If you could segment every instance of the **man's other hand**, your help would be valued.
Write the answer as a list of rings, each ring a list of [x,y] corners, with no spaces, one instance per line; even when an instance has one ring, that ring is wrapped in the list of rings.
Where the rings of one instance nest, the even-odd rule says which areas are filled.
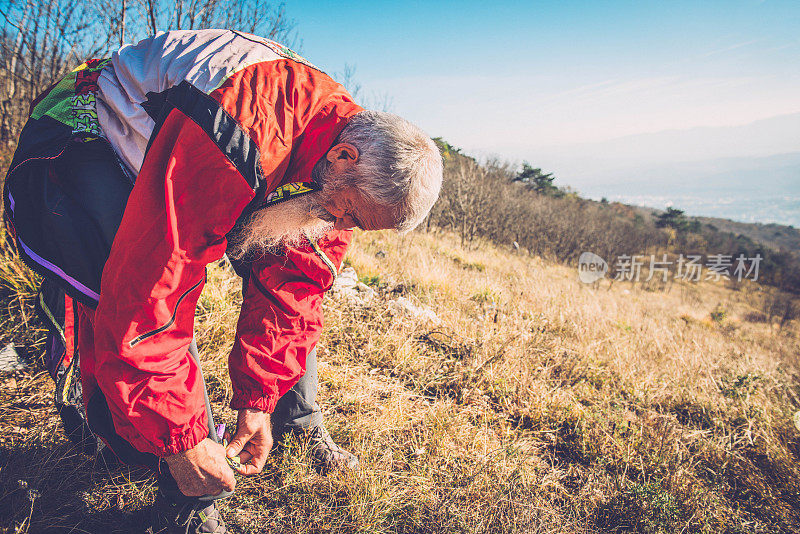
[[[254,409],[243,409],[238,412],[236,433],[230,441],[226,451],[229,458],[234,458],[238,455],[241,466],[235,469],[240,473],[246,475],[258,474],[262,471],[273,444],[270,414]]]
[[[225,450],[223,446],[206,437],[192,449],[165,458],[171,473],[177,483],[179,489],[185,496],[194,496],[217,495],[224,490],[233,491],[236,483],[234,475],[225,458]]]

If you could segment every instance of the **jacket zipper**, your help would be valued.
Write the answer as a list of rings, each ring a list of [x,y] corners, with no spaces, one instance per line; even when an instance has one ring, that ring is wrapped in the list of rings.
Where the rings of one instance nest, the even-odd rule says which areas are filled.
[[[315,240],[312,240],[307,232],[304,232],[307,241],[309,242],[317,256],[323,261],[330,271],[333,277],[334,283],[338,276],[338,272],[333,263],[325,253],[319,246]]]
[[[184,298],[202,284],[205,280],[205,276],[201,280],[196,283],[180,296],[176,302],[175,307],[170,319],[163,325],[153,330],[144,333],[131,340],[128,344],[130,348],[131,348],[143,341],[168,329],[175,321],[178,308]]]

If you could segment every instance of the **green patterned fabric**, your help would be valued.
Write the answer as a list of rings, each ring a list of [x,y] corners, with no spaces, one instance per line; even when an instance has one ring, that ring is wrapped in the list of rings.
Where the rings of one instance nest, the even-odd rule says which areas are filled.
[[[101,70],[105,67],[109,60],[94,60],[84,63],[60,80],[40,102],[34,108],[30,117],[37,120],[46,115],[68,126],[76,133],[84,133],[97,136],[101,134],[96,108],[96,81]]]

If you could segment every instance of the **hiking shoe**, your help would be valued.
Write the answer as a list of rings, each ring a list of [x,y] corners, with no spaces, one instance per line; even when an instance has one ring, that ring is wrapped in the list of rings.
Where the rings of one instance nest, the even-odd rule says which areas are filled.
[[[146,534],[228,534],[225,524],[218,510],[213,502],[191,501],[182,504],[169,500],[159,490],[154,506],[154,516],[152,525]]]
[[[325,475],[332,471],[341,469],[356,470],[359,465],[359,461],[357,457],[351,453],[343,449],[334,442],[324,425],[320,424],[307,430],[306,434],[306,438],[309,442],[309,449],[311,454],[312,466],[319,474]]]

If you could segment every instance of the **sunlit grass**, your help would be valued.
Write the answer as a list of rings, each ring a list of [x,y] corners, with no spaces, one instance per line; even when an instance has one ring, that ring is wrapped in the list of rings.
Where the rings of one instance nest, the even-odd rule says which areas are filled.
[[[466,250],[450,235],[415,233],[402,238],[388,232],[357,235],[345,261],[379,294],[368,305],[355,304],[332,295],[325,299],[326,329],[320,343],[320,402],[334,438],[361,458],[362,470],[322,479],[311,470],[302,444],[293,441],[274,454],[263,476],[240,480],[237,495],[222,505],[233,532],[795,532],[800,530],[800,438],[791,417],[800,406],[797,376],[799,348],[797,324],[779,330],[768,322],[748,320],[762,292],[752,284],[735,291],[716,284],[674,285],[661,290],[621,283],[587,286],[579,283],[574,269],[485,244]],[[83,493],[79,506],[68,499],[49,500],[51,480],[39,469],[10,469],[7,459],[0,474],[1,495],[12,495],[0,509],[4,526],[24,521],[32,533],[57,520],[91,532],[131,524],[152,498],[152,486],[139,471],[115,470],[105,472],[81,455],[58,459],[67,446],[57,430],[47,378],[36,373],[17,373],[15,394],[4,392],[1,412],[6,456],[24,464],[24,450],[39,450],[49,473],[73,473]],[[216,412],[221,419],[232,421],[227,361],[241,299],[239,281],[225,264],[209,266],[209,280],[198,307],[197,333]],[[7,298],[2,318],[16,343],[34,343],[42,334],[29,324],[25,334],[12,328],[29,312],[31,282],[5,258],[0,264],[0,276],[22,292],[21,306]],[[388,300],[400,296],[433,309],[442,322],[435,326],[389,312]],[[44,495],[30,508],[14,485],[21,476]]]

